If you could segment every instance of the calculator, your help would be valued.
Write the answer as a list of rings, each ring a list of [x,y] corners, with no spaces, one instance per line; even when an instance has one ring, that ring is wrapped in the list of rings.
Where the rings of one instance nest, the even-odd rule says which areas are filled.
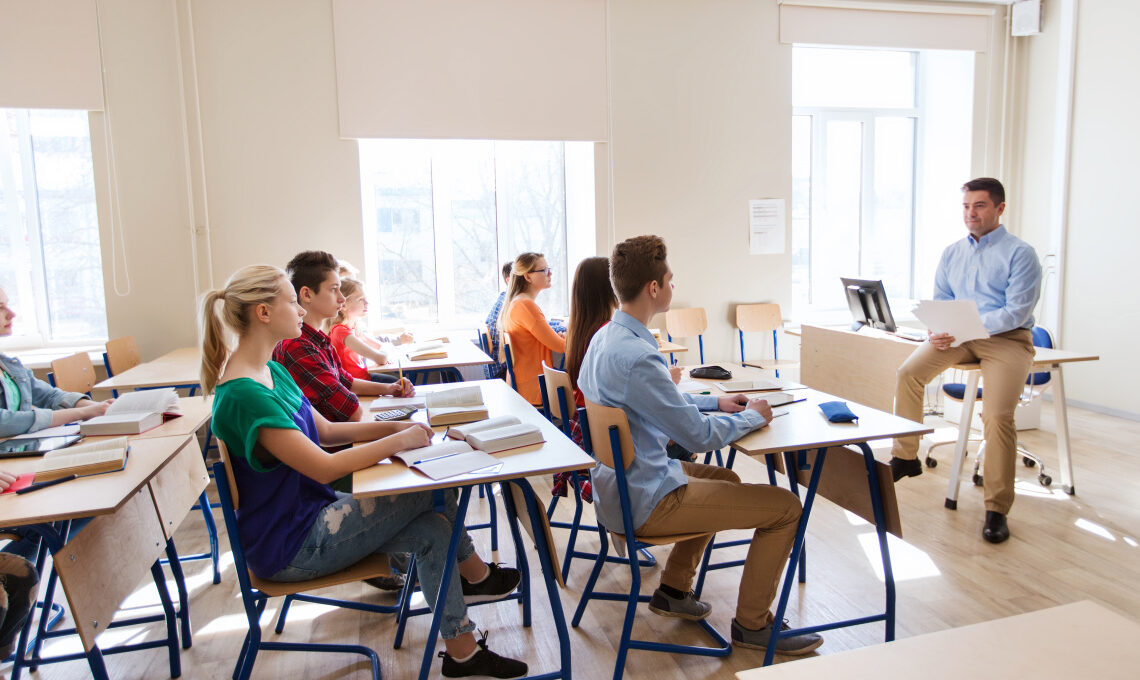
[[[374,420],[379,421],[395,421],[405,419],[418,410],[418,408],[410,406],[404,406],[380,411],[374,415]]]

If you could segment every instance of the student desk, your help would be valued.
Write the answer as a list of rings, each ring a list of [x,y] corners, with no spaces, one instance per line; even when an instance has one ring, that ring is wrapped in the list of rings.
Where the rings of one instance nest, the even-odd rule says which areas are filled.
[[[1037,680],[1069,680],[1073,678],[1096,678],[1106,680],[1132,680],[1140,667],[1140,625],[1093,602],[1083,601],[1029,613],[913,637],[889,643],[739,672],[735,676],[740,680],[873,680],[919,676],[926,680],[963,680],[969,678],[1012,678],[1029,676]]]
[[[893,411],[895,389],[898,369],[919,344],[882,332],[854,332],[849,330],[805,325],[801,329],[801,380],[804,384],[887,411]],[[1057,441],[1063,489],[1070,494],[1075,494],[1072,470],[1067,411],[1062,366],[1067,363],[1099,360],[1099,355],[1044,348],[1037,348],[1031,371],[1049,371],[1052,377]],[[956,509],[961,462],[965,454],[969,428],[961,426],[946,498],[946,507]],[[973,363],[954,366],[967,372],[966,394],[975,394],[980,373],[980,364]],[[974,400],[966,399],[960,423],[969,423],[973,413]]]
[[[443,343],[443,350],[447,352],[447,356],[443,358],[414,361],[409,360],[402,346],[396,348],[393,354],[389,355],[390,363],[381,366],[369,363],[368,370],[396,374],[401,368],[405,374],[417,373],[422,374],[431,371],[438,371],[445,376],[444,382],[462,382],[463,379],[457,368],[467,366],[479,366],[493,363],[491,358],[473,343],[468,341]]]
[[[528,626],[530,621],[528,570],[515,516],[524,512],[530,519],[549,600],[560,643],[561,661],[559,670],[530,678],[572,678],[569,637],[556,583],[559,572],[545,528],[543,508],[538,502],[526,477],[553,474],[558,472],[590,469],[596,462],[502,380],[484,380],[467,383],[480,386],[490,416],[513,415],[542,429],[545,439],[544,443],[493,454],[501,464],[480,471],[441,480],[433,480],[395,460],[358,471],[353,475],[353,496],[367,497],[461,487],[456,523],[449,549],[450,558],[441,583],[447,582],[454,567],[459,538],[473,486],[490,482],[509,482],[521,491],[526,507],[516,508],[510,492],[503,494],[523,580],[521,587],[527,594],[524,598],[524,625]],[[433,661],[441,608],[437,608],[428,634],[420,678],[427,679]],[[422,410],[412,416],[423,423],[426,419],[426,412]]]
[[[164,387],[190,388],[192,394],[199,386],[201,363],[200,349],[196,347],[187,347],[174,350],[154,360],[145,362],[96,384],[94,389],[131,390]]]
[[[164,613],[161,617],[141,621],[166,619],[167,635],[163,640],[121,646],[106,651],[112,653],[167,646],[172,678],[181,674],[175,613],[158,559],[167,543],[164,516],[174,518],[165,503],[161,509],[154,498],[156,486],[165,486],[160,479],[170,464],[189,465],[184,459],[201,459],[194,447],[186,447],[192,438],[185,436],[134,438],[124,471],[85,477],[24,495],[8,495],[0,498],[0,527],[25,527],[42,536],[51,553],[83,645],[84,653],[37,660],[41,663],[86,658],[95,678],[104,679],[109,677],[95,636],[108,628],[120,603],[133,591],[148,569],[156,583]],[[87,517],[94,518],[84,530],[65,544],[60,533],[51,523]],[[5,462],[5,468],[17,475],[34,469],[38,459],[12,459]],[[30,626],[21,634],[13,673],[30,664],[23,657]]]

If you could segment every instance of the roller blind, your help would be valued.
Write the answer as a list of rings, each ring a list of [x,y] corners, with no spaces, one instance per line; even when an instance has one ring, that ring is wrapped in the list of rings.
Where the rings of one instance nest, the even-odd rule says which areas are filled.
[[[600,141],[608,138],[605,0],[332,0],[340,133],[344,138],[418,138]]]
[[[984,6],[975,7],[910,3],[860,2],[837,2],[833,0],[785,0],[780,6],[779,25],[781,43],[921,49],[947,49],[986,52],[990,43],[990,33],[996,8]]]
[[[0,0],[0,108],[51,108],[101,110],[103,105],[95,0]]]

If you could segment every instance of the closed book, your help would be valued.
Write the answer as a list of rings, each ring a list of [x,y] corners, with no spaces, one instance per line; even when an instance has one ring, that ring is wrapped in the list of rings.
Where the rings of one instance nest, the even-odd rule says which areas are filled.
[[[482,398],[481,389],[477,386],[467,386],[431,392],[427,394],[425,400],[428,413],[428,423],[432,426],[460,424],[487,419],[488,414]]]
[[[434,480],[443,479],[467,473],[498,464],[497,460],[484,452],[475,450],[466,442],[456,441],[445,442],[398,453],[395,457]]]
[[[474,448],[490,453],[494,453],[524,446],[542,443],[544,439],[541,430],[534,425],[521,423],[497,428],[477,431],[468,435],[466,441]]]
[[[163,414],[155,412],[149,413],[131,413],[109,414],[89,419],[80,423],[80,433],[86,436],[117,435],[129,435],[138,434],[157,427],[163,423]]]
[[[407,352],[408,359],[412,361],[418,361],[432,359],[447,358],[447,353],[445,345],[440,341],[427,341],[408,347]]]
[[[469,434],[485,430],[495,429],[511,425],[515,425],[521,422],[516,416],[499,416],[448,428],[447,432],[447,436],[454,439],[465,440]]]
[[[114,471],[123,469],[127,458],[128,442],[125,436],[113,439],[78,445],[68,448],[49,452],[44,455],[36,469],[34,482],[44,482],[74,474],[82,476]]]

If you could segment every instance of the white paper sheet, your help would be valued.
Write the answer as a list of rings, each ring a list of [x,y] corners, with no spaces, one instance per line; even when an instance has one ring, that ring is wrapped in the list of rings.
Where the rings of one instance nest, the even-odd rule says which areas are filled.
[[[933,334],[947,333],[955,339],[951,346],[956,347],[968,341],[991,337],[983,324],[976,303],[972,300],[921,300],[912,312]]]
[[[710,389],[707,384],[692,380],[683,380],[677,385],[679,391],[686,393],[699,393]]]
[[[785,235],[786,231],[785,216],[785,203],[784,199],[749,200],[749,216],[750,254],[783,254],[786,250]]]

